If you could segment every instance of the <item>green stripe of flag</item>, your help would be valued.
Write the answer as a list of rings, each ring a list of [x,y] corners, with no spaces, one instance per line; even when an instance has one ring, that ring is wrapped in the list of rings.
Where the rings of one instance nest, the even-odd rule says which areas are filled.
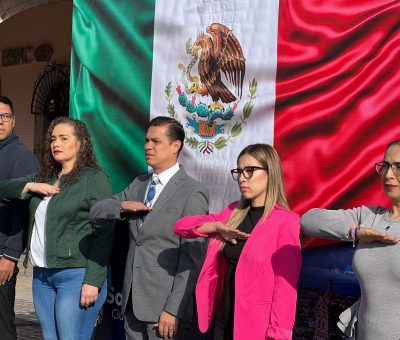
[[[79,118],[88,124],[95,146],[99,161],[111,178],[114,191],[118,191],[125,187],[136,174],[146,172],[147,168],[144,157],[143,146],[146,125],[149,119],[153,49],[154,17],[155,1],[119,0],[117,7],[115,0],[90,1],[84,0],[74,0],[72,39],[70,113],[72,117]]]

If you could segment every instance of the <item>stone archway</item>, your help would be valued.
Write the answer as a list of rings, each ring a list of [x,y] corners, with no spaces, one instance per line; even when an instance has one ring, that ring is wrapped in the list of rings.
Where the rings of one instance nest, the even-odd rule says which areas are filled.
[[[0,0],[0,23],[4,21],[17,14],[36,6],[44,4],[49,4],[49,3],[62,1],[64,0]]]
[[[31,106],[31,113],[35,115],[34,151],[37,156],[40,156],[43,152],[45,134],[51,121],[56,118],[62,116],[68,116],[69,112],[69,98],[70,76],[70,66],[66,64],[58,64],[54,61],[52,64],[46,65],[42,73],[39,74],[34,87]]]

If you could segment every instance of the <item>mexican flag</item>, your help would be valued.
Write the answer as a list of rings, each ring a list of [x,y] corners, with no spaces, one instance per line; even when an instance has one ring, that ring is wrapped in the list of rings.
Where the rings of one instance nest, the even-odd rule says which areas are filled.
[[[237,154],[250,143],[268,143],[274,145],[282,159],[287,191],[291,208],[300,214],[313,207],[346,208],[362,205],[388,205],[373,164],[382,160],[386,144],[400,138],[400,73],[397,68],[400,57],[400,1],[386,0],[373,1],[278,0],[259,1],[241,0],[181,0],[177,1],[115,0],[90,1],[74,0],[71,70],[71,115],[85,121],[89,126],[101,164],[110,176],[115,192],[121,190],[138,174],[148,171],[145,161],[143,147],[147,125],[150,119],[159,115],[174,117],[182,123],[186,132],[185,145],[179,160],[189,174],[204,184],[211,192],[211,211],[219,211],[228,203],[239,198],[237,186],[230,176],[229,170],[236,167]]]
[[[296,0],[242,1],[140,1],[120,0],[88,1],[74,0],[71,88],[71,115],[88,123],[102,164],[110,176],[116,191],[125,187],[136,174],[146,172],[143,148],[146,127],[149,120],[158,115],[173,116],[183,124],[187,135],[180,162],[191,175],[202,182],[211,192],[213,211],[219,210],[227,203],[240,197],[237,188],[228,171],[236,166],[236,158],[241,149],[251,143],[270,143],[276,147],[283,161],[287,191],[292,209],[300,213],[314,206],[338,208],[386,202],[372,164],[381,160],[386,144],[400,137],[400,85],[400,74],[397,70],[399,55],[399,1],[300,1]],[[227,90],[228,98],[210,89],[223,87]]]

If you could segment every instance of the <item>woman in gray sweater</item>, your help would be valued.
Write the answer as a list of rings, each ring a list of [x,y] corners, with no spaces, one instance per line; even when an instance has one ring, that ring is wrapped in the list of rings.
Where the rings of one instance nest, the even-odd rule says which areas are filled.
[[[361,288],[361,298],[357,308],[353,308],[353,315],[357,317],[356,332],[351,334],[351,339],[370,340],[379,339],[383,340],[400,339],[400,200],[400,139],[389,144],[385,152],[383,161],[375,164],[377,173],[381,175],[384,192],[391,202],[391,209],[378,206],[363,206],[347,210],[336,210],[312,209],[302,216],[301,222],[304,232],[308,235],[345,241],[359,242],[353,258],[353,267]],[[343,325],[342,330],[348,325]]]

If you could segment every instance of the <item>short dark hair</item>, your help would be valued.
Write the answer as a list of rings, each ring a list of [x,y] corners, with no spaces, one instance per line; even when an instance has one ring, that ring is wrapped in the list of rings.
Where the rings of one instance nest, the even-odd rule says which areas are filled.
[[[12,112],[10,113],[14,113],[13,109],[13,105],[11,100],[7,97],[5,96],[1,96],[0,94],[0,103],[2,103],[6,105],[10,106]]]
[[[177,141],[177,140],[181,142],[181,145],[179,150],[178,153],[179,154],[183,147],[184,143],[185,136],[185,132],[183,127],[181,123],[177,120],[173,118],[164,116],[160,116],[153,118],[150,122],[148,128],[152,126],[163,126],[168,125],[168,137],[171,142]]]

